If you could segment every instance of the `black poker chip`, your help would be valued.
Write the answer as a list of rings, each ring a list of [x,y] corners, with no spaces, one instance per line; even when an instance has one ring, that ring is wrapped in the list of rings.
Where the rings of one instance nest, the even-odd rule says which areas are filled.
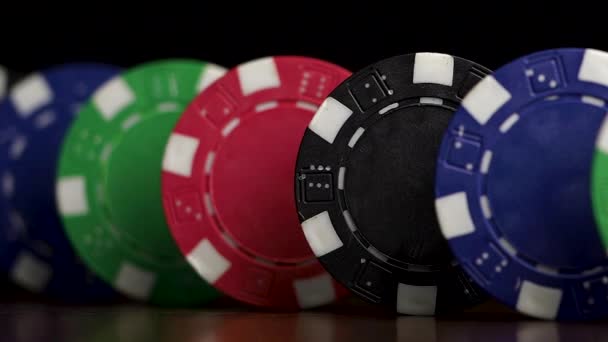
[[[465,94],[491,70],[462,58],[436,53],[418,53],[393,57],[371,65],[351,76],[334,90],[319,109],[306,130],[300,146],[296,168],[296,189],[297,205],[303,230],[311,249],[330,273],[349,289],[369,301],[386,305],[403,314],[430,315],[460,310],[483,301],[485,295],[455,262],[448,245],[441,234],[434,207],[434,177],[437,156],[443,133]]]

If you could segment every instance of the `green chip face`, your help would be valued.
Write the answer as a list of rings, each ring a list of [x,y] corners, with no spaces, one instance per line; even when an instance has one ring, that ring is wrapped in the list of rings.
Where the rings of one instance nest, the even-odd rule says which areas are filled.
[[[78,253],[91,269],[127,296],[159,305],[174,306],[191,306],[198,305],[217,297],[218,293],[193,270],[175,244],[165,220],[162,204],[160,176],[163,152],[169,135],[180,115],[191,100],[204,88],[226,72],[221,67],[196,61],[171,60],[155,62],[136,67],[111,80],[101,87],[81,110],[63,144],[58,173],[57,188],[58,205],[66,231]]]
[[[608,150],[604,150],[601,146],[597,146],[594,156],[592,171],[592,197],[593,209],[596,221],[603,244],[604,248],[608,250]],[[608,140],[602,138],[604,130],[601,130],[598,141],[608,141]]]

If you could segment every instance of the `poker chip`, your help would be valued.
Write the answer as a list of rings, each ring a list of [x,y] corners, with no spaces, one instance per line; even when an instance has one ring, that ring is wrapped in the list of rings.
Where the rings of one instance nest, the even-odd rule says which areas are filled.
[[[0,66],[0,101],[4,100],[4,99],[8,94],[10,87],[23,76],[1,65]]]
[[[228,295],[252,305],[289,310],[314,307],[332,302],[348,292],[339,286],[315,259],[300,230],[293,197],[293,172],[299,141],[306,126],[327,94],[350,74],[345,69],[323,61],[304,57],[282,56],[259,59],[237,66],[197,97],[188,107],[173,130],[165,151],[162,180],[164,208],[173,235],[188,260],[203,278]]]
[[[8,70],[4,67],[0,65],[0,100],[3,100],[6,95],[9,86],[8,83]]]
[[[596,143],[592,166],[592,181],[591,185],[592,195],[592,204],[598,230],[604,248],[608,250],[608,161],[608,117],[605,117],[596,140]]]
[[[517,59],[484,78],[465,98],[446,131],[440,150],[436,174],[436,207],[442,233],[448,239],[454,253],[470,276],[490,294],[520,312],[542,319],[577,320],[604,317],[608,312],[608,261],[594,222],[590,193],[592,160],[597,133],[607,110],[608,90],[608,53],[589,49],[557,49],[540,52]],[[597,147],[606,146],[601,134]]]
[[[79,107],[98,86],[118,73],[118,69],[112,66],[93,64],[66,64],[31,74],[14,85],[7,93],[6,101],[0,102],[0,179],[2,198],[0,206],[0,266],[16,284],[34,292],[47,294],[54,299],[82,302],[87,301],[106,300],[116,295],[111,288],[91,274],[75,254],[63,230],[57,211],[54,198],[55,170],[62,140]]]
[[[330,273],[352,291],[371,302],[383,304],[402,314],[431,315],[457,310],[480,302],[485,297],[453,260],[449,247],[441,235],[434,211],[433,190],[436,156],[443,132],[465,93],[489,72],[486,68],[461,58],[435,53],[416,53],[388,58],[365,68],[351,76],[329,95],[306,129],[297,158],[296,177],[297,206],[305,236],[315,254]]]
[[[166,60],[145,64],[129,70],[105,83],[85,106],[71,128],[63,145],[57,183],[57,197],[58,205],[67,233],[79,254],[90,268],[119,291],[131,298],[165,306],[192,306],[202,304],[218,296],[217,292],[201,279],[184,259],[171,237],[163,214],[160,184],[161,162],[165,144],[173,126],[187,104],[204,88],[224,73],[224,69],[212,64],[186,60]]]

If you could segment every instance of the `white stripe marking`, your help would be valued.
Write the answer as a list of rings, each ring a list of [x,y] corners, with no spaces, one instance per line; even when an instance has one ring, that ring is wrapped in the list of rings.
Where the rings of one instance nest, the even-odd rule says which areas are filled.
[[[177,97],[177,96],[179,93],[178,85],[174,75],[172,73],[168,80],[169,82],[169,90],[172,97]]]
[[[492,214],[489,203],[488,197],[485,195],[481,195],[480,198],[480,203],[483,214],[486,219],[488,219],[492,218]]]
[[[420,103],[423,104],[427,104],[440,105],[438,106],[443,105],[443,99],[439,98],[431,97],[421,97],[420,99]]]
[[[357,231],[357,228],[352,218],[352,217],[348,211],[349,210],[344,210],[343,212],[343,216],[350,230],[353,232]]]
[[[581,101],[588,104],[599,107],[604,107],[605,103],[605,101],[599,98],[594,97],[590,96],[585,96],[585,95],[581,97]]]
[[[483,174],[487,174],[488,171],[490,167],[493,154],[491,150],[486,150],[483,155],[482,158],[480,169],[480,172]]]
[[[226,137],[227,136],[240,124],[240,119],[238,118],[234,118],[226,124],[223,128],[221,132],[222,136]]]
[[[365,129],[361,127],[359,127],[355,132],[351,138],[348,143],[349,148],[353,148],[362,135],[365,131]]]
[[[513,113],[500,125],[499,129],[501,133],[505,133],[509,130],[510,130],[513,125],[518,121],[520,117],[519,116],[517,113]]]
[[[399,104],[397,103],[393,103],[385,107],[380,110],[379,109],[379,114],[382,115],[393,109],[398,108]]]
[[[124,131],[126,131],[128,130],[138,123],[141,119],[141,117],[137,114],[136,114],[129,116],[127,119],[122,122],[121,126]]]
[[[582,273],[584,275],[592,275],[600,272],[603,271],[603,266],[598,266],[591,269],[584,270]]]
[[[164,102],[157,105],[157,110],[162,113],[170,112],[174,112],[179,111],[180,105],[174,102]]]
[[[100,155],[100,161],[105,162],[107,162],[113,150],[113,147],[111,143],[107,143],[103,148]]]
[[[512,256],[516,256],[517,255],[517,251],[513,245],[504,238],[500,237],[498,240],[499,245],[510,255]]]
[[[204,193],[203,197],[205,206],[207,211],[208,215],[211,216],[215,215],[215,212],[210,194],[208,193]]]
[[[345,167],[341,167],[339,168],[338,179],[338,189],[342,190],[344,189],[345,171],[346,170]]]
[[[215,157],[215,153],[214,151],[210,151],[207,155],[205,163],[204,170],[205,174],[209,175],[211,172]]]
[[[262,103],[261,103],[256,106],[255,109],[256,112],[260,112],[272,109],[272,108],[276,108],[278,106],[278,102],[276,101],[270,101]]]
[[[551,275],[558,275],[559,273],[558,269],[545,265],[541,264],[537,264],[535,267],[538,271]]]

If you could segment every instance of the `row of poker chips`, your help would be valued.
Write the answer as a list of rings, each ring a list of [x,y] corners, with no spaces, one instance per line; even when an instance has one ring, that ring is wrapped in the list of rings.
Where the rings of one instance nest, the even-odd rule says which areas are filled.
[[[237,137],[245,131],[237,128],[251,124],[247,116],[264,117],[261,124],[278,131],[280,144],[274,139],[266,141],[280,148],[283,137],[291,140],[293,165],[299,140],[304,128],[328,93],[350,73],[341,68],[317,59],[295,57],[265,58],[241,65],[229,72],[216,65],[193,60],[167,60],[147,63],[125,71],[106,65],[63,65],[27,76],[12,86],[0,109],[5,114],[2,171],[3,208],[0,212],[4,229],[0,259],[9,277],[23,287],[69,301],[105,301],[119,293],[132,298],[163,306],[198,306],[218,297],[219,293],[196,273],[204,270],[187,262],[174,241],[167,220],[192,226],[203,221],[212,210],[222,219],[240,226],[260,224],[246,231],[251,239],[225,267],[242,262],[246,270],[238,270],[223,278],[234,292],[250,293],[261,298],[250,303],[286,309],[316,306],[346,294],[347,290],[337,285],[330,298],[315,289],[334,282],[315,259],[299,229],[281,231],[285,220],[295,229],[298,223],[290,187],[293,171],[283,153],[277,158],[283,186],[269,185],[264,201],[252,200],[247,213],[240,210],[224,215],[218,203],[211,208],[208,196],[197,199],[196,190],[182,185],[177,193],[179,199],[172,202],[183,212],[170,212],[170,194],[161,193],[161,169],[188,175],[180,161],[192,155],[192,142],[203,147],[202,142],[171,132],[178,120],[191,111],[204,120],[194,128],[206,130],[204,142],[210,143],[212,137]],[[255,203],[278,213],[268,221],[249,222],[244,213],[259,215],[254,208]],[[218,91],[220,98],[209,108],[198,108],[197,97],[205,88],[209,92]],[[276,161],[266,155],[270,149],[251,154],[265,161],[260,165],[243,165],[250,175]],[[275,230],[288,246],[281,249],[263,231]],[[231,115],[249,97],[256,106],[240,108],[243,116],[235,121]],[[223,194],[235,200],[243,197],[243,189],[236,188]],[[206,174],[212,173],[212,157],[206,156],[206,166],[197,170]],[[220,174],[212,179],[230,183],[228,166],[225,177]],[[292,113],[277,121],[267,119],[285,111]],[[218,151],[215,167],[222,165],[222,155]],[[270,254],[254,255],[258,246]],[[173,151],[164,154],[165,145]],[[237,247],[234,238],[229,246]],[[271,165],[270,173],[278,167]]]
[[[104,301],[119,294],[163,306],[198,306],[218,297],[219,291],[249,304],[283,310],[317,307],[353,293],[403,314],[430,315],[458,311],[484,301],[489,294],[524,314],[547,319],[594,319],[608,315],[608,271],[603,237],[608,233],[603,169],[608,168],[608,128],[602,128],[608,95],[608,54],[597,50],[557,49],[522,57],[494,71],[459,57],[435,53],[419,53],[388,58],[352,74],[340,67],[314,58],[280,56],[254,60],[227,71],[217,65],[191,60],[166,60],[144,64],[125,71],[104,64],[63,65],[30,75],[12,85],[0,107],[1,140],[0,265],[12,280],[26,288],[70,301]]]
[[[452,56],[422,53],[386,59],[359,71],[331,93],[306,129],[299,152],[297,166],[298,207],[305,237],[322,264],[349,289],[372,302],[382,303],[404,314],[439,314],[474,305],[490,295],[518,311],[537,318],[568,320],[595,319],[608,315],[608,260],[606,256],[606,156],[608,136],[606,101],[608,97],[608,53],[590,49],[558,49],[535,53],[515,60],[492,73],[477,64]],[[327,190],[318,184],[329,183]]]

